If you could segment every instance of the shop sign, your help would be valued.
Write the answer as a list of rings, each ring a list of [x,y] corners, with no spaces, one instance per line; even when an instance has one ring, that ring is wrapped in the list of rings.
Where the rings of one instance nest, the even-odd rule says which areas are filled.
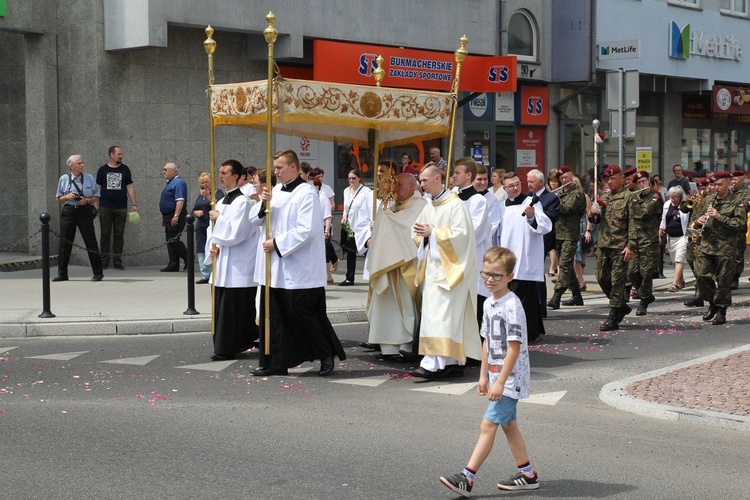
[[[680,28],[676,22],[672,21],[669,30],[669,57],[678,59],[687,60],[691,55],[722,60],[742,61],[743,47],[737,36],[729,34],[713,35],[700,31],[691,31],[691,25],[687,24]]]
[[[710,120],[711,106],[709,99],[700,99],[683,97],[682,108],[682,115],[683,121],[692,122],[707,122]]]
[[[622,40],[624,41],[604,42],[598,45],[597,55],[600,60],[640,58],[640,40]]]
[[[7,14],[7,0],[0,0],[0,17],[5,17]]]
[[[516,131],[516,172],[525,187],[528,172],[533,169],[539,169],[543,171],[543,167],[545,163],[544,153],[545,147],[545,127],[535,127],[517,126]]]
[[[518,97],[517,106],[517,124],[524,125],[548,125],[549,121],[549,91],[547,87],[535,87],[525,86],[517,93]]]
[[[499,92],[495,94],[495,121],[514,121],[515,113],[515,97],[513,92]]]
[[[712,111],[715,113],[742,115],[750,114],[750,88],[746,88],[720,85],[714,85],[712,89]]]
[[[638,171],[642,171],[651,172],[652,168],[652,147],[636,147],[636,162]]]
[[[491,93],[481,93],[464,106],[464,119],[470,121],[492,121],[493,117],[493,99],[494,95]]]
[[[314,79],[318,81],[368,85],[374,85],[373,71],[377,68],[376,60],[379,55],[383,57],[383,67],[385,75],[382,85],[388,87],[443,91],[451,91],[456,66],[454,53],[430,51],[319,40],[313,42],[314,62]],[[516,56],[476,56],[468,55],[462,66],[460,85],[461,91],[478,92],[486,92],[515,91],[517,87],[516,64]]]

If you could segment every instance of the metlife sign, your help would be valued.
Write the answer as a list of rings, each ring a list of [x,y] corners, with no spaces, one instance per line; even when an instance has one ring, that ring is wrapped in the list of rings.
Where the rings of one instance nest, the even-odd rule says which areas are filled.
[[[603,42],[598,45],[597,52],[599,60],[629,59],[636,58],[640,58],[640,40],[621,40],[623,41]]]

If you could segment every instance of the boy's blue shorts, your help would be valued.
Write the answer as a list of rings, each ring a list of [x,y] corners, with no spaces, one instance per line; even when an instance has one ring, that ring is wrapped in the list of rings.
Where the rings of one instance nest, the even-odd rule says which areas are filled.
[[[509,422],[517,419],[517,414],[516,409],[518,400],[503,395],[499,401],[491,401],[489,404],[485,414],[484,419],[501,426],[507,426]]]

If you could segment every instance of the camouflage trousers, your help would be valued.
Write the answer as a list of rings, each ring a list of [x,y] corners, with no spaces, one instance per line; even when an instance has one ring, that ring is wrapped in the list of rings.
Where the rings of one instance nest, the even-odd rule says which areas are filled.
[[[638,249],[629,263],[628,267],[630,283],[636,288],[641,299],[650,299],[653,295],[653,277],[658,265],[660,248],[657,244],[653,246],[646,246]]]
[[[732,302],[731,295],[731,289],[735,266],[735,258],[734,254],[726,255],[709,255],[700,251],[696,253],[694,264],[697,284],[701,298],[710,302],[719,307],[726,307],[730,306]]]
[[[602,290],[609,299],[609,303],[610,307],[617,308],[622,307],[625,303],[625,286],[627,278],[627,263],[623,260],[622,249],[608,248],[602,248],[600,247],[597,252],[597,261],[596,278]]]
[[[744,270],[744,261],[746,246],[746,236],[743,232],[743,234],[739,234],[737,242],[737,253],[735,257],[735,269],[733,279],[734,281],[738,281],[740,277]]]
[[[577,241],[563,240],[556,240],[556,249],[558,256],[558,274],[557,281],[554,287],[555,291],[559,290],[574,289],[578,284],[574,266],[574,259],[577,248]]]
[[[694,276],[697,276],[694,265],[696,245],[692,241],[690,235],[687,235],[686,248],[686,259],[689,266]]]

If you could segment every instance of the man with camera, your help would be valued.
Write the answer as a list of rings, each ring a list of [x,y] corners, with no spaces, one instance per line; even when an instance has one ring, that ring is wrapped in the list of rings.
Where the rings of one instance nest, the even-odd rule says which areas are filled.
[[[95,206],[100,194],[93,176],[89,174],[83,173],[84,163],[81,155],[72,155],[67,159],[66,163],[70,170],[69,174],[64,174],[59,180],[56,195],[57,201],[63,205],[60,217],[60,235],[58,265],[58,274],[52,281],[59,282],[68,280],[68,265],[77,227],[78,228],[86,246],[93,273],[92,281],[101,281],[103,277],[102,265],[96,238],[93,221],[96,215]]]

